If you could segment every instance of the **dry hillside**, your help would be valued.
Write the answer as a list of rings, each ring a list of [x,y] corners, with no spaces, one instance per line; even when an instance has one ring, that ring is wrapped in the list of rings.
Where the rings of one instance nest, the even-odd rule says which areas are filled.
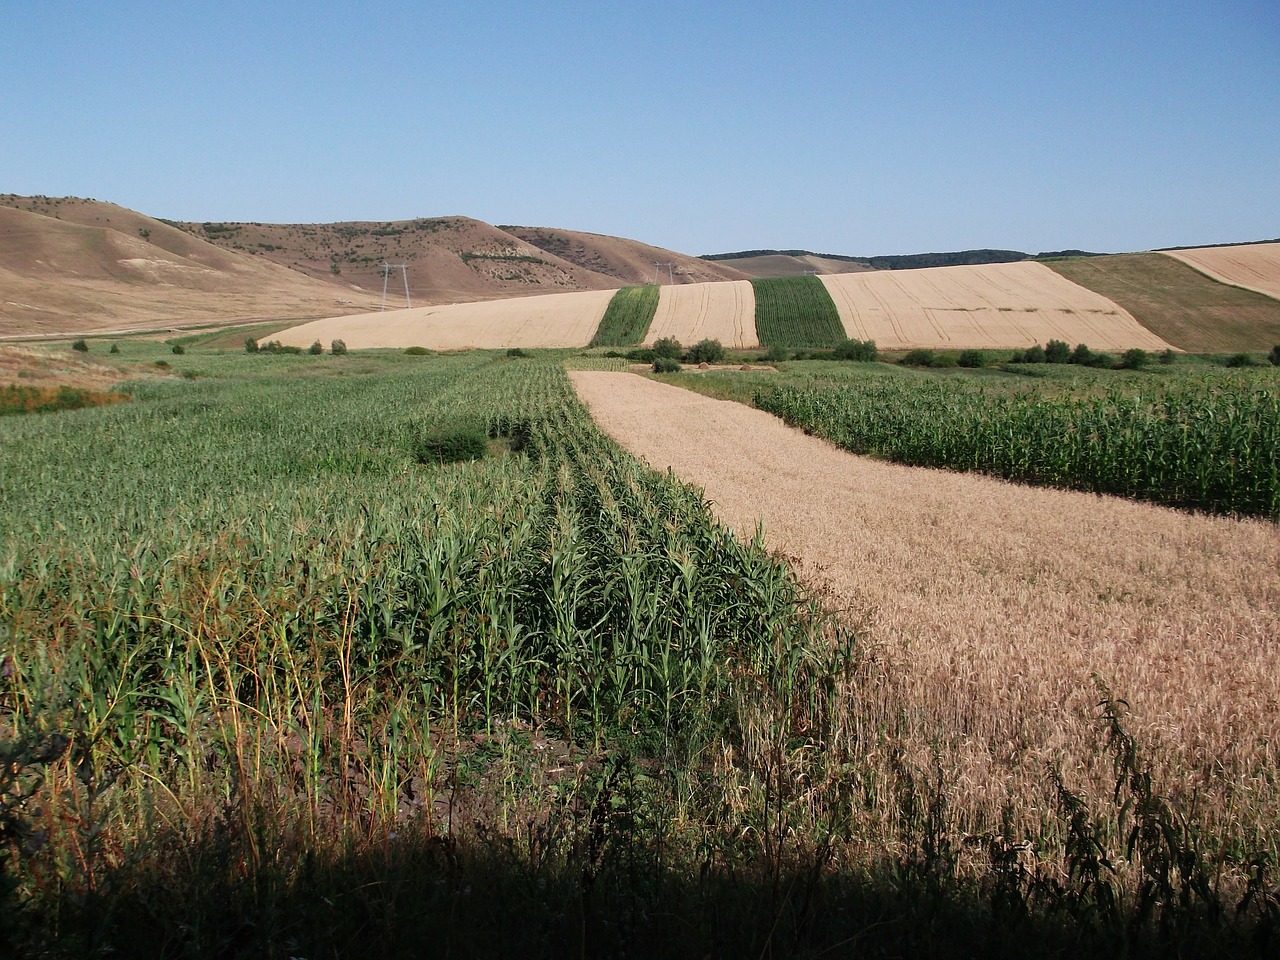
[[[690,283],[744,279],[748,276],[733,265],[708,261],[628,239],[560,229],[517,226],[504,226],[500,228],[547,253],[621,282],[616,285],[630,285],[654,282],[656,277],[662,283]]]
[[[1266,350],[1280,341],[1280,299],[1219,282],[1183,261],[1159,252],[1057,260],[1045,264],[1073,282],[1090,289],[1115,302],[1149,330],[1180,349],[1193,352],[1217,352]]]
[[[573,291],[610,289],[653,281],[655,262],[672,263],[676,282],[740,278],[735,270],[626,239],[532,227],[498,227],[467,217],[455,216],[397,221],[374,221],[321,224],[183,223],[182,228],[223,248],[260,255],[277,263],[320,279],[341,278],[381,297],[384,283],[381,263],[406,264],[411,305],[465,302]],[[405,306],[404,276],[394,271],[387,285],[388,306]]]
[[[265,260],[216,247],[170,225],[114,205],[91,200],[32,198],[0,195],[0,335],[37,335],[269,318],[300,319],[370,308],[375,303],[368,294],[331,282],[312,279]]]

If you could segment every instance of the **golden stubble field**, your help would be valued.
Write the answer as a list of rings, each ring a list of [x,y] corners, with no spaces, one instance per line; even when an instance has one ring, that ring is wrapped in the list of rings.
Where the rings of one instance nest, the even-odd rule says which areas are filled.
[[[422,346],[432,349],[455,350],[476,348],[531,347],[581,347],[589,343],[615,290],[596,290],[500,300],[409,308],[319,320],[292,328],[272,337],[284,344],[307,348],[318,339],[327,350],[332,339],[342,339],[350,349]]]
[[[1053,817],[1054,795],[1048,769],[1060,768],[1067,786],[1105,805],[1115,782],[1098,721],[1099,679],[1129,704],[1126,721],[1161,789],[1205,827],[1233,826],[1253,837],[1271,837],[1280,814],[1280,569],[1280,533],[1273,524],[1192,515],[1108,497],[1020,486],[980,476],[899,466],[848,454],[752,408],[704,397],[630,374],[575,372],[574,384],[600,425],[632,453],[703,488],[719,517],[747,536],[762,522],[769,547],[793,559],[801,573],[860,633],[871,659],[848,731],[881,778],[865,784],[891,812],[893,771],[904,762],[942,777],[951,809],[975,829],[999,825],[1002,806],[1013,801],[1026,828]]]
[[[1170,347],[1111,300],[1071,282],[1037,262],[1010,263],[827,275],[820,277],[835,302],[847,336],[853,339],[873,340],[882,348],[971,348],[1024,347],[1058,338],[1070,344],[1085,343],[1096,349],[1117,350],[1134,347],[1160,351]]]
[[[1162,251],[1166,255],[1184,262],[1216,280],[1276,298],[1280,298],[1280,243],[1255,244],[1170,251]]]
[[[665,285],[661,287],[659,303],[644,343],[650,345],[662,338],[673,338],[686,346],[705,339],[714,339],[731,349],[752,348],[759,345],[755,323],[755,304],[754,289],[749,281],[712,282],[683,285]]]

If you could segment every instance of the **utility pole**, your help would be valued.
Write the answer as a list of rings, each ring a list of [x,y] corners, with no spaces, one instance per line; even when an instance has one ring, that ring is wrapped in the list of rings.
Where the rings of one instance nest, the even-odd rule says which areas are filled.
[[[654,262],[655,270],[654,283],[657,284],[661,281],[659,280],[660,272],[660,268],[666,267],[668,275],[668,282],[674,284],[673,269],[673,264],[669,262],[666,263]]]
[[[411,307],[409,289],[407,279],[407,264],[391,264],[384,260],[380,265],[383,275],[384,282],[383,285],[381,310],[385,311],[389,277],[392,270],[397,269],[402,272],[406,301],[406,308]]]

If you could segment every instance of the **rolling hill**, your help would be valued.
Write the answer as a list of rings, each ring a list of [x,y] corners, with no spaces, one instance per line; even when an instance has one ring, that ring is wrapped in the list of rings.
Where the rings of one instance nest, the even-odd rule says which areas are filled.
[[[0,335],[50,335],[253,319],[297,319],[338,314],[377,306],[371,294],[346,285],[318,280],[266,260],[217,247],[165,223],[115,205],[92,200],[14,197],[0,195]]]
[[[654,281],[655,262],[661,263],[663,278],[681,282],[742,278],[732,267],[706,263],[700,259],[629,240],[586,233],[538,227],[496,226],[464,216],[393,221],[279,225],[254,223],[179,223],[183,230],[225,250],[253,254],[312,277],[327,280],[338,278],[381,296],[383,285],[382,263],[406,264],[411,305],[464,302],[572,291],[609,289]],[[404,277],[393,271],[388,287],[388,305],[404,306]]]
[[[551,293],[605,290],[653,281],[659,263],[664,279],[683,284],[744,277],[738,270],[635,241],[567,230],[536,227],[498,227],[462,216],[317,224],[285,224],[166,221],[93,199],[36,197],[0,194],[0,336],[44,336],[171,327],[212,322],[299,320],[378,310],[383,302],[384,262],[407,265],[407,278],[393,270],[387,284],[386,306],[405,306],[405,278],[412,306],[471,302]]]

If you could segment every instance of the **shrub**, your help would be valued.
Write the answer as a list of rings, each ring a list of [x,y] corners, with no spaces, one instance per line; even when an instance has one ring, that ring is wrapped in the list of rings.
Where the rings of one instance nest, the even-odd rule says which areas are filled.
[[[1144,350],[1140,348],[1133,348],[1125,351],[1118,365],[1124,369],[1140,369],[1147,365],[1149,361],[1149,354]]]
[[[172,366],[167,361],[163,360],[158,360],[154,362],[154,366],[161,369],[168,369]]]
[[[1159,359],[1160,363],[1166,365],[1170,365],[1174,363],[1176,359],[1176,355],[1174,349],[1168,348],[1160,354]]]
[[[642,363],[653,363],[656,358],[655,351],[651,348],[638,348],[626,352],[625,357],[633,362]]]
[[[780,344],[773,344],[768,350],[760,359],[771,362],[783,362],[789,360],[791,356],[790,351],[785,347]]]
[[[833,351],[833,358],[840,360],[871,362],[878,360],[878,350],[874,340],[868,340],[864,341],[851,339],[846,339],[836,345]]]
[[[1115,358],[1109,353],[1102,352],[1098,353],[1091,353],[1086,365],[1094,368],[1109,369],[1115,366]]]
[[[703,339],[690,348],[687,358],[688,362],[693,364],[708,363],[717,363],[723,360],[725,353],[724,346],[716,339]]]
[[[981,368],[985,366],[987,358],[984,351],[976,349],[967,349],[960,352],[957,362],[959,367],[970,368]]]
[[[109,350],[109,354],[118,354],[121,352],[118,344],[113,343]]]
[[[1275,345],[1271,350],[1268,359],[1272,366],[1280,366],[1280,345]]]
[[[1248,367],[1253,366],[1253,359],[1251,355],[1243,352],[1230,355],[1224,362],[1225,366],[1233,368]]]
[[[506,352],[506,356],[513,358],[526,358],[531,355],[524,349],[517,347],[511,347]]]
[[[663,356],[657,356],[653,363],[653,371],[656,373],[680,373],[682,368],[679,361],[674,358]]]
[[[664,357],[677,360],[683,355],[683,348],[679,341],[672,338],[662,338],[653,343],[652,352],[654,359]]]
[[[172,344],[171,352],[175,355],[181,355],[185,354],[185,349],[182,344],[178,343]]]
[[[319,355],[323,354],[324,350],[322,343],[317,339],[308,349],[308,353],[311,355]]]
[[[425,464],[471,461],[483,458],[487,451],[488,439],[486,431],[476,423],[445,425],[422,425],[412,439],[413,454],[417,462]]]
[[[257,340],[252,337],[247,337],[244,344],[245,351],[252,354],[260,352],[260,348]]]
[[[72,349],[81,352],[89,352],[89,348],[87,342],[83,339],[78,339],[72,343]]]
[[[1031,364],[1039,364],[1048,362],[1045,349],[1040,344],[1036,344],[1022,352],[1021,362]]]
[[[1071,349],[1067,343],[1063,341],[1050,339],[1044,349],[1045,355],[1045,361],[1049,363],[1061,364],[1070,363]]]
[[[1090,348],[1086,345],[1082,343],[1076,346],[1072,352],[1068,362],[1073,364],[1084,365],[1088,365],[1093,358],[1093,354]]]
[[[900,361],[902,365],[910,366],[929,367],[933,366],[936,358],[934,351],[926,348],[916,348],[908,352]]]
[[[342,339],[336,339],[331,342],[330,350],[331,354],[336,356],[341,355],[345,355],[348,351],[347,345],[345,343]]]
[[[404,354],[412,356],[424,356],[433,355],[434,351],[421,346],[412,346],[405,349]]]

